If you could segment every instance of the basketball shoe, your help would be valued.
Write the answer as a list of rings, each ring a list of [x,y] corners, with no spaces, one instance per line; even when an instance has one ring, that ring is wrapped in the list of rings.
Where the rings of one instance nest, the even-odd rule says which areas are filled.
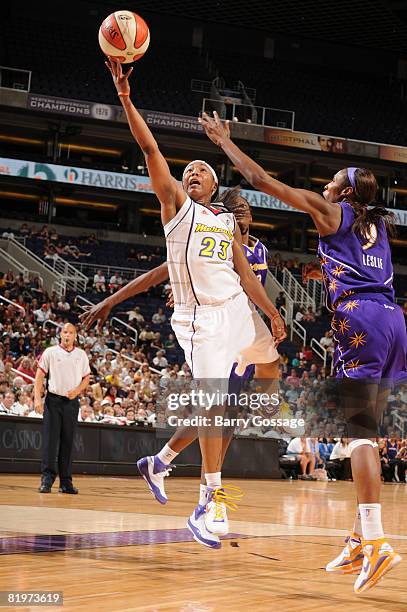
[[[357,595],[373,587],[387,572],[400,563],[402,557],[396,553],[384,538],[375,540],[363,541],[363,549],[364,557],[362,569],[354,585],[354,590]]]
[[[158,502],[162,504],[166,504],[168,500],[164,486],[164,477],[168,476],[175,466],[171,464],[167,465],[162,462],[157,456],[146,456],[137,461],[137,467],[140,474],[147,483],[150,490]]]
[[[198,504],[187,521],[187,527],[195,540],[199,543],[211,548],[218,549],[222,546],[218,536],[208,531],[205,522],[206,506]]]
[[[361,539],[359,535],[353,533],[345,539],[345,546],[341,553],[334,560],[327,564],[326,571],[347,574],[359,573],[361,571],[364,555],[363,553]]]
[[[205,520],[205,524],[208,531],[218,536],[223,536],[227,534],[229,530],[229,526],[226,508],[233,510],[237,510],[237,505],[233,500],[239,501],[243,495],[242,491],[236,487],[229,486],[229,487],[216,488],[208,490],[208,502],[206,507]],[[231,490],[235,493],[230,493]]]

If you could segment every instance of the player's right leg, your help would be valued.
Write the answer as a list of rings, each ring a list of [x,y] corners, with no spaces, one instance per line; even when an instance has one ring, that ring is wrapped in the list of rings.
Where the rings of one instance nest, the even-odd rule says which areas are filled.
[[[169,441],[156,455],[143,457],[137,461],[137,467],[140,474],[146,482],[151,492],[157,501],[162,504],[166,504],[168,500],[164,484],[164,477],[169,476],[174,466],[172,463],[178,454],[198,437],[197,427],[183,427],[178,429]]]

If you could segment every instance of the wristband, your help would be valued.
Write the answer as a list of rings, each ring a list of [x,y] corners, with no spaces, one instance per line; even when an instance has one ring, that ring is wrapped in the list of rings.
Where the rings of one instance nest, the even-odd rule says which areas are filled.
[[[119,92],[118,95],[120,97],[125,97],[130,96],[130,93],[123,92]]]
[[[280,318],[280,315],[277,313],[275,314],[271,317],[271,320],[274,320],[276,318]]]

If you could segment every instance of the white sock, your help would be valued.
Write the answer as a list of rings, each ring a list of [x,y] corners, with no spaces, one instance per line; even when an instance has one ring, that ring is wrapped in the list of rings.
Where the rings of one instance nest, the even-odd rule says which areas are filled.
[[[373,540],[383,538],[384,535],[381,518],[381,504],[377,503],[369,503],[365,504],[359,504],[359,509],[361,517],[362,534],[364,540]]]
[[[179,453],[176,452],[171,449],[168,444],[165,444],[165,445],[156,455],[159,460],[166,465],[169,465],[175,458]]]
[[[361,538],[362,536],[362,532],[361,517],[359,509],[357,507],[356,514],[353,529],[353,533]]]
[[[222,487],[221,486],[221,472],[219,471],[220,472],[211,473],[207,473],[206,472],[205,477],[207,484],[207,486],[213,489]]]
[[[199,503],[201,506],[205,506],[207,503],[207,491],[208,487],[206,485],[200,484],[200,488]]]

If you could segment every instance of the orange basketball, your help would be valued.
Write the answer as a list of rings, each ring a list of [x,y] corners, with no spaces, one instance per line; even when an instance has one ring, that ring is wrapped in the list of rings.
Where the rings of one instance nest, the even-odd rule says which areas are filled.
[[[149,29],[145,21],[138,15],[132,11],[121,10],[110,14],[103,22],[100,27],[98,36],[100,46],[104,54],[115,58],[122,63],[131,63],[141,58],[147,50],[150,42],[150,36]]]

